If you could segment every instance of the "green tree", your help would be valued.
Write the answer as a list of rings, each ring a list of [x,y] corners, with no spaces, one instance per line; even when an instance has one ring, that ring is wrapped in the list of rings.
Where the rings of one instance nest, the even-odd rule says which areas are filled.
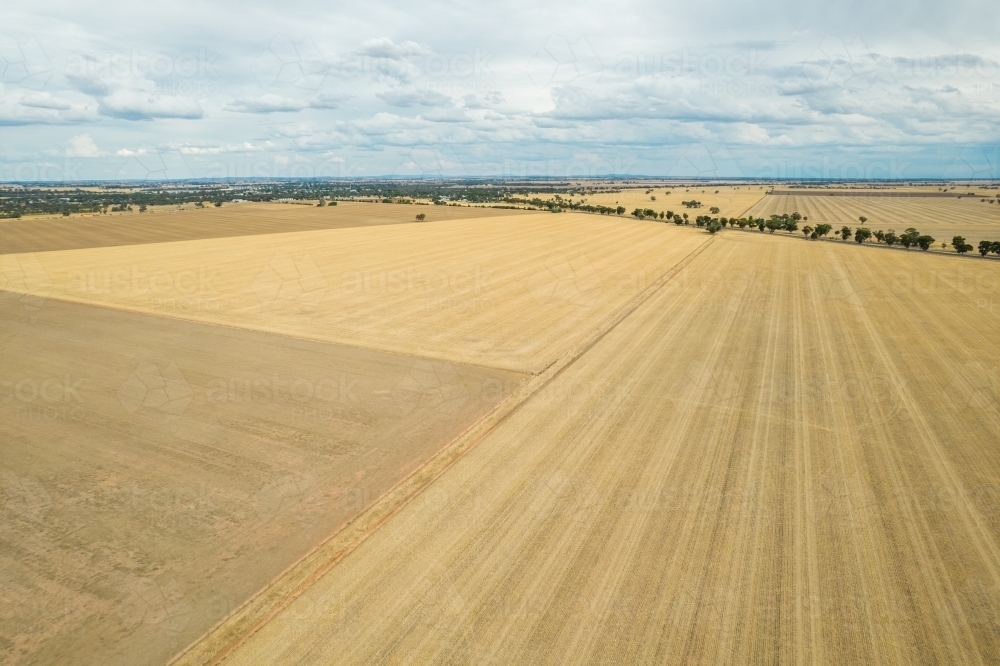
[[[859,245],[872,237],[872,232],[867,228],[863,227],[859,227],[855,232],[854,237],[855,240]]]
[[[861,216],[858,218],[860,223],[863,225],[867,222],[868,218],[864,216]]]
[[[814,231],[813,227],[807,225],[802,228],[802,233],[803,233],[805,237],[814,237],[813,235]]]
[[[718,215],[720,211],[721,210],[717,207],[710,207],[710,213],[713,215]]]
[[[984,240],[979,242],[978,246],[978,250],[980,254],[984,257],[992,250],[992,242]]]
[[[899,238],[896,234],[894,230],[890,229],[889,231],[884,234],[883,241],[890,247],[899,242]]]
[[[960,236],[953,237],[952,245],[956,252],[960,254],[964,254],[974,249],[972,245],[967,243],[965,237]]]
[[[815,230],[818,237],[822,237],[828,235],[832,230],[832,225],[823,223],[817,225]]]
[[[622,215],[626,210],[626,208],[622,206],[617,206],[619,207],[616,207],[615,211],[618,215]]]
[[[706,228],[709,233],[713,235],[717,233],[721,228],[721,224],[718,220],[713,218],[706,223]]]
[[[843,226],[839,233],[843,241],[846,241],[851,235],[853,230],[847,226]]]
[[[917,243],[921,250],[927,251],[935,241],[934,237],[927,235],[921,235],[917,237]]]
[[[787,220],[784,225],[784,229],[790,233],[794,232],[798,230],[798,226],[797,221],[793,220]]]
[[[918,244],[919,232],[913,228],[907,228],[905,232],[900,237],[900,242],[904,247],[908,249],[912,246]]]
[[[422,222],[426,219],[426,214],[424,213],[420,213],[415,216],[415,220]]]

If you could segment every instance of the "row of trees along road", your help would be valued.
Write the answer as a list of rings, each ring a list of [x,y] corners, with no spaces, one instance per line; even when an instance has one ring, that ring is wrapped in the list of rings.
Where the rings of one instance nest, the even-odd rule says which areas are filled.
[[[727,226],[773,233],[778,230],[793,233],[799,230],[799,222],[808,222],[808,218],[795,211],[791,214],[771,215],[768,219],[752,217],[730,218],[707,215],[696,216],[694,224],[714,234]],[[900,234],[891,229],[887,231],[879,230],[873,231],[864,225],[868,219],[862,215],[859,220],[862,226],[855,228],[844,225],[836,234],[845,242],[852,238],[856,243],[861,244],[872,240],[890,247],[899,244],[906,248],[917,247],[925,251],[930,249],[937,240],[933,237],[919,232],[914,228],[909,228]],[[672,211],[658,212],[651,209],[636,209],[631,214],[639,219],[661,219],[679,225],[690,225],[691,221],[687,213],[676,214]],[[805,224],[800,230],[806,238],[814,240],[825,238],[834,231],[832,225],[823,223],[815,226]],[[991,253],[1000,255],[1000,241],[981,241],[978,246],[979,253],[984,257]],[[960,255],[975,249],[961,236],[954,236],[951,245]],[[712,207],[712,212],[717,213],[719,209]],[[942,248],[948,247],[942,242]]]

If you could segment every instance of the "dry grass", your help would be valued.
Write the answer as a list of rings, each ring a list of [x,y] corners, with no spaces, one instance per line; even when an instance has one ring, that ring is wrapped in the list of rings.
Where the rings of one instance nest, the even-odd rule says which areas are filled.
[[[357,227],[414,222],[417,214],[424,213],[429,221],[510,216],[513,211],[488,208],[459,208],[437,206],[393,205],[342,202],[335,206],[320,207],[294,204],[258,203],[227,204],[219,209],[210,205],[203,209],[187,207],[180,210],[157,209],[148,213],[114,213],[103,216],[88,214],[66,217],[24,218],[16,220],[0,220],[0,254],[5,254],[126,245],[351,227]]]
[[[518,386],[522,377],[501,371],[419,359],[55,301],[29,313],[17,299],[0,300],[0,353],[4,356],[0,404],[0,664],[163,664],[318,543],[353,518]]]
[[[861,251],[854,247],[725,232],[641,307],[531,398],[451,469],[236,651],[225,663],[678,663],[693,664],[802,663],[997,663],[1000,659],[1000,523],[1000,458],[993,443],[1000,439],[999,267],[993,264],[964,265],[944,257]]]
[[[593,324],[656,278],[704,239],[696,234],[675,234],[659,223],[602,218],[592,214],[546,214],[335,230],[5,256],[0,259],[8,290],[167,316],[454,361],[464,361],[512,370],[538,372],[566,347],[585,337]]]
[[[975,246],[981,240],[1000,240],[1000,204],[980,202],[981,197],[947,198],[836,197],[782,195],[766,197],[748,213],[760,217],[797,211],[808,217],[808,224],[829,223],[837,229],[845,225],[853,228],[860,225],[858,218],[863,215],[869,219],[864,225],[872,229],[894,230],[899,233],[910,227],[934,236],[938,242],[951,243],[953,236],[962,235]]]

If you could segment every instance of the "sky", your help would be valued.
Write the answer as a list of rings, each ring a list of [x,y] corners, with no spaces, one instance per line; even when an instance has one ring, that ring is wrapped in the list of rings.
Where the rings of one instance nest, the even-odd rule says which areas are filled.
[[[0,0],[0,181],[40,181],[276,177],[401,177],[570,178],[621,176],[866,179],[1000,178],[1000,3],[982,0],[829,2],[810,0],[619,2],[313,2],[89,2]]]

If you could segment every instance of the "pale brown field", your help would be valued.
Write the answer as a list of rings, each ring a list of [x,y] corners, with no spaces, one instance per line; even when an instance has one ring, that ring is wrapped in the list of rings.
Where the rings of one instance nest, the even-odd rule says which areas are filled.
[[[829,223],[838,229],[845,225],[852,227],[859,226],[858,216],[867,216],[866,228],[887,230],[892,229],[899,233],[910,227],[934,236],[938,243],[943,242],[950,244],[954,236],[961,235],[975,246],[981,240],[1000,240],[1000,203],[983,203],[980,197],[944,198],[842,197],[769,195],[747,213],[759,217],[798,211],[809,218],[808,224]]]
[[[594,205],[617,206],[626,206],[628,216],[635,208],[649,208],[658,212],[670,210],[676,213],[687,212],[691,215],[709,214],[710,207],[719,207],[721,216],[741,216],[752,206],[758,203],[765,194],[768,186],[754,185],[743,185],[739,186],[700,186],[663,188],[655,186],[650,194],[645,193],[648,187],[623,189],[619,192],[591,194],[573,197],[574,202],[584,199],[586,203]],[[680,202],[693,199],[703,202],[702,209],[687,209]],[[541,193],[534,196],[544,199],[552,198],[551,194]],[[652,195],[656,197],[656,201],[651,200]]]
[[[965,267],[946,257],[868,252],[852,247],[724,231],[641,306],[538,390],[448,471],[231,653],[225,664],[471,663],[826,663],[830,664],[997,663],[1000,658],[1000,516],[999,310],[983,309],[998,298],[1000,268],[991,263]],[[665,235],[692,235],[698,231],[662,226]]]
[[[520,385],[521,377],[511,373],[49,300],[42,308],[29,310],[16,298],[0,298],[0,350],[3,360],[0,402],[0,664],[163,664],[316,545],[355,517]]]
[[[0,254],[5,254],[126,245],[325,229],[415,222],[416,214],[425,213],[427,221],[481,218],[517,215],[516,211],[487,208],[470,208],[341,202],[336,206],[319,207],[303,205],[272,203],[227,204],[220,208],[209,206],[203,209],[188,207],[178,210],[157,210],[146,213],[113,213],[106,215],[85,214],[66,217],[26,218],[0,221]]]
[[[592,321],[601,320],[702,241],[695,235],[663,234],[663,224],[580,214],[535,214],[494,218],[332,230],[2,256],[0,262],[8,290],[147,313],[452,361],[467,362],[534,373],[550,363],[558,351],[588,335]]]

